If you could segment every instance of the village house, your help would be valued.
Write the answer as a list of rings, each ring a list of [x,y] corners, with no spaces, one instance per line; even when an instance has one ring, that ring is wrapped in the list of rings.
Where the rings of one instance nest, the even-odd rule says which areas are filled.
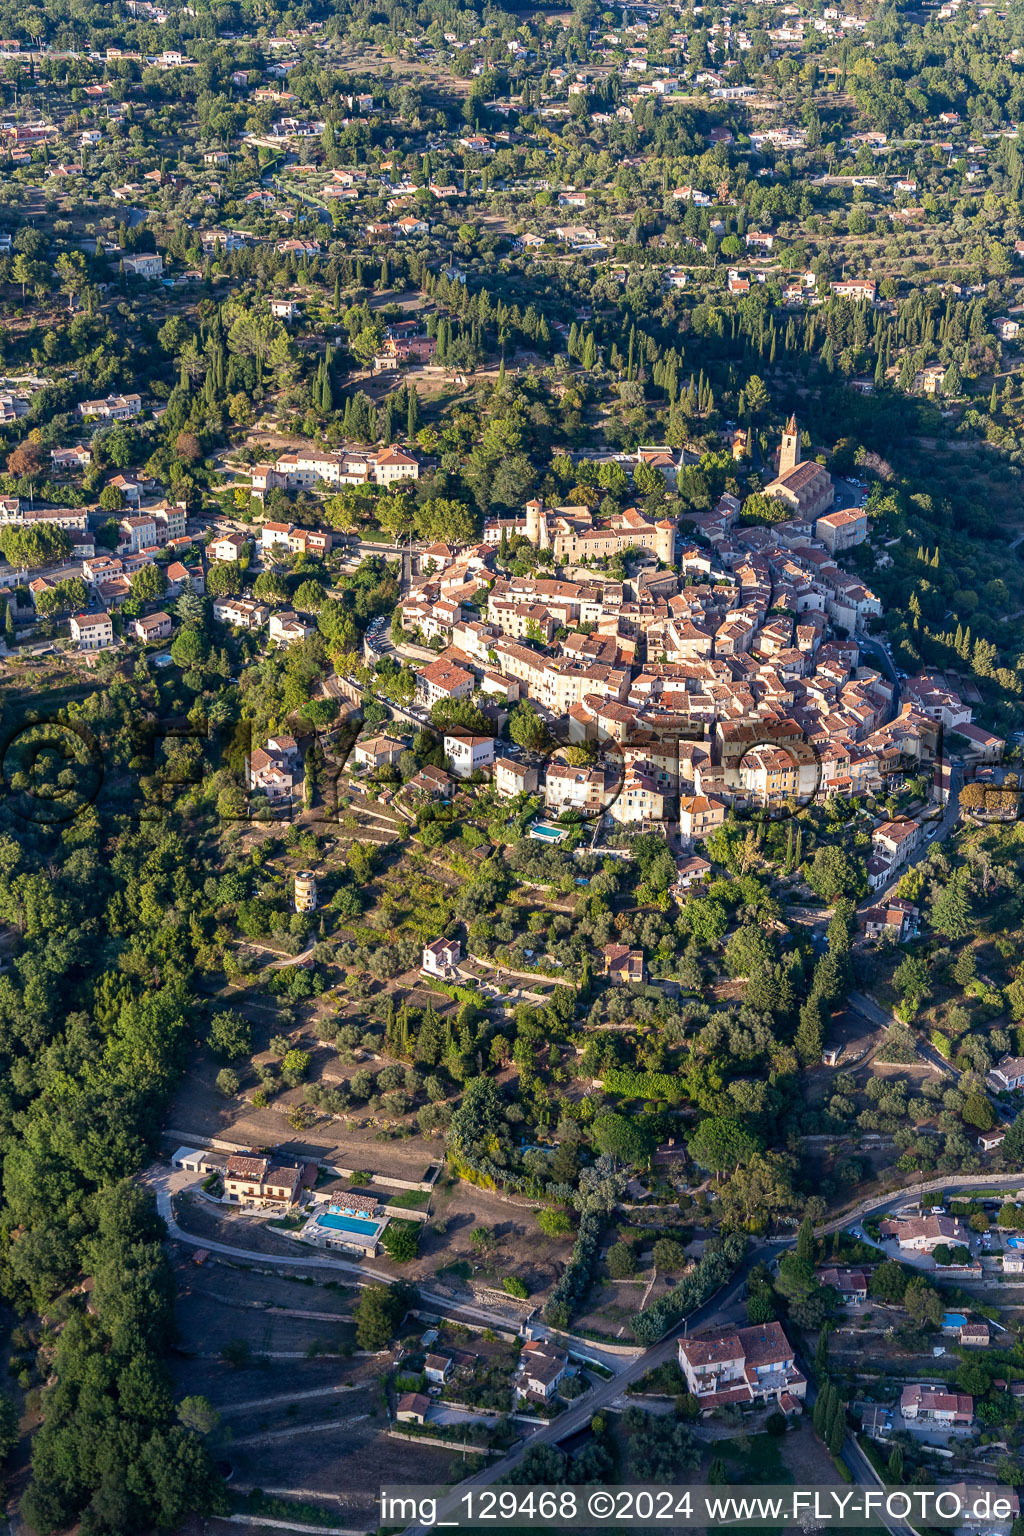
[[[519,1396],[547,1401],[554,1397],[559,1385],[570,1371],[568,1354],[548,1341],[530,1341],[523,1345],[516,1381],[516,1389]]]
[[[157,280],[163,275],[163,258],[158,254],[142,254],[123,256],[120,262],[120,270],[124,273],[148,280]]]
[[[880,1225],[881,1235],[885,1238],[895,1238],[900,1248],[911,1252],[932,1253],[936,1247],[947,1246],[968,1245],[969,1233],[959,1218],[943,1214],[931,1214],[923,1217],[900,1218],[896,1217],[883,1220]]]
[[[866,909],[860,916],[867,939],[877,942],[902,943],[916,936],[919,927],[920,915],[919,909],[907,900],[893,897],[885,904]]]
[[[397,1399],[395,1416],[398,1423],[414,1423],[421,1426],[425,1424],[433,1406],[430,1398],[426,1394],[409,1392],[401,1395]]]
[[[689,1391],[696,1397],[704,1413],[721,1405],[757,1402],[777,1403],[786,1411],[793,1411],[798,1400],[806,1397],[807,1381],[795,1364],[794,1351],[778,1320],[766,1324],[726,1329],[703,1336],[691,1336],[678,1340],[677,1357]]]
[[[92,614],[84,613],[72,616],[70,620],[71,637],[81,651],[89,651],[101,649],[113,644],[113,627],[110,615],[106,611]]]
[[[207,547],[207,555],[209,560],[216,562],[236,562],[245,548],[249,541],[246,535],[236,531],[232,531],[215,537]]]
[[[1016,1091],[1024,1088],[1024,1058],[1018,1058],[1007,1055],[1002,1058],[989,1074],[999,1088],[1003,1090]]]
[[[237,628],[252,630],[258,629],[268,622],[270,615],[269,605],[256,600],[232,597],[218,597],[213,600],[212,611],[214,619]]]
[[[467,698],[472,693],[474,685],[474,675],[451,662],[440,659],[417,673],[417,693],[422,701],[429,708],[441,700]]]
[[[868,1272],[861,1269],[826,1267],[816,1271],[816,1276],[821,1286],[829,1286],[838,1292],[841,1303],[847,1305],[857,1304],[866,1302],[868,1297]]]
[[[461,941],[440,938],[423,947],[421,969],[429,975],[447,976],[458,966],[461,956]]]
[[[307,638],[316,633],[316,625],[301,618],[292,611],[271,613],[269,620],[268,637],[270,641],[285,646],[300,644]]]
[[[972,1396],[966,1394],[952,1393],[921,1385],[908,1385],[903,1390],[900,1402],[901,1416],[906,1420],[950,1427],[967,1427],[972,1423],[974,1415]]]
[[[134,632],[141,641],[148,643],[166,638],[172,633],[172,620],[166,612],[161,610],[134,620]]]
[[[923,837],[923,830],[920,823],[909,817],[881,823],[872,833],[872,853],[885,863],[890,874],[905,864],[920,845]]]
[[[475,772],[489,767],[494,761],[494,736],[473,733],[467,730],[455,728],[444,734],[443,747],[447,764],[454,775],[459,778],[468,778]]]
[[[239,1205],[258,1208],[289,1206],[296,1204],[303,1186],[316,1180],[316,1164],[308,1165],[309,1173],[303,1166],[282,1164],[255,1152],[230,1156],[223,1172],[224,1199]]]
[[[453,1371],[453,1361],[449,1356],[431,1352],[426,1355],[424,1362],[424,1374],[428,1382],[434,1385],[442,1386],[447,1382]]]
[[[646,978],[646,970],[643,949],[635,949],[626,944],[612,943],[602,947],[603,973],[616,983],[625,984],[633,983],[642,984]]]
[[[439,799],[443,800],[449,797],[454,787],[454,782],[450,775],[443,770],[433,765],[427,765],[422,768],[408,782],[408,789],[431,800]]]
[[[105,420],[126,420],[140,414],[142,405],[141,396],[137,394],[113,395],[101,400],[80,401],[76,407],[77,414],[83,418],[94,417]]]
[[[499,797],[510,798],[522,793],[533,793],[538,789],[539,778],[537,769],[508,757],[501,756],[494,759],[494,784]]]
[[[287,734],[269,738],[265,748],[257,748],[245,756],[245,775],[247,791],[264,794],[271,803],[290,800],[295,786],[298,755],[298,745],[294,737]]]
[[[726,810],[724,802],[709,796],[698,794],[690,796],[682,796],[680,802],[680,838],[687,845],[707,837],[717,827],[724,823]]]
[[[863,542],[867,537],[867,514],[862,510],[845,509],[828,513],[818,518],[815,523],[815,536],[834,556]]]
[[[357,742],[354,751],[354,757],[357,766],[373,770],[392,765],[397,764],[405,747],[402,741],[384,735],[380,735]]]

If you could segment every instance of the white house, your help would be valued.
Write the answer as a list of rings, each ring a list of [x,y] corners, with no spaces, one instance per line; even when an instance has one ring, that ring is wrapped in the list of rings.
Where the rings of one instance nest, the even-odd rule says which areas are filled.
[[[958,1218],[943,1214],[934,1214],[924,1217],[903,1219],[893,1218],[883,1221],[880,1227],[882,1237],[895,1237],[900,1248],[911,1251],[929,1253],[941,1245],[966,1245],[969,1241],[969,1235],[966,1228]]]
[[[795,1411],[796,1400],[806,1396],[806,1379],[796,1366],[793,1348],[778,1321],[738,1328],[726,1328],[705,1336],[692,1336],[678,1341],[678,1362],[689,1389],[705,1410],[729,1403],[778,1402],[785,1411]]]
[[[1007,1055],[993,1068],[990,1075],[998,1084],[1000,1088],[1012,1091],[1024,1088],[1024,1058],[1017,1058]]]
[[[422,969],[426,974],[444,976],[459,963],[461,956],[461,946],[459,941],[440,938],[422,948]]]
[[[80,614],[72,616],[70,623],[71,636],[81,650],[97,650],[113,644],[112,620],[107,612],[93,614]]]
[[[494,763],[494,737],[487,735],[477,734],[467,731],[457,730],[444,735],[443,742],[445,755],[452,772],[459,778],[468,778],[475,771],[484,769]]]
[[[549,1400],[554,1396],[558,1386],[569,1372],[568,1354],[547,1341],[530,1341],[523,1346],[516,1385],[519,1394]]]

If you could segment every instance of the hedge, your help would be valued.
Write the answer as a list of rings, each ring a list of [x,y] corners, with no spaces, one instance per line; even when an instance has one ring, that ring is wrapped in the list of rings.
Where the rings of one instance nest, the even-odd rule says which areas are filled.
[[[747,1239],[739,1234],[729,1234],[713,1247],[711,1242],[693,1270],[671,1291],[646,1311],[633,1314],[630,1321],[636,1339],[643,1344],[652,1345],[682,1316],[698,1307],[726,1282],[746,1251]]]
[[[582,1216],[569,1261],[544,1308],[544,1317],[554,1326],[566,1327],[572,1313],[584,1299],[593,1279],[594,1264],[604,1224],[604,1217],[600,1214],[592,1212]]]

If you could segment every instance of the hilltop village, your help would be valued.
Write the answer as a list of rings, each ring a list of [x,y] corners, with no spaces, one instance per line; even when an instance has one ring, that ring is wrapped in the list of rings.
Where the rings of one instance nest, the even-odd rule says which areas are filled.
[[[160,0],[0,3],[0,1460],[10,1529],[45,1536],[410,1527],[379,1495],[397,1482],[438,1489],[438,1522],[459,1517],[461,1495],[620,1485],[942,1490],[962,1501],[961,1536],[1019,1536],[1024,1472],[1024,843],[1019,808],[1024,737],[1024,297],[1024,16],[982,0],[928,0],[916,10],[815,1],[524,8]]]

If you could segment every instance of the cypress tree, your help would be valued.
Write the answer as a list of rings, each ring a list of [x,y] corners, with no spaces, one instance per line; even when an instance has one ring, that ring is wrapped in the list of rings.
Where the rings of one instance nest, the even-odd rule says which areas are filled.
[[[816,1375],[819,1379],[827,1368],[829,1349],[829,1335],[827,1327],[823,1326],[820,1330],[814,1360],[814,1368]]]
[[[821,1437],[825,1437],[831,1416],[834,1391],[830,1380],[826,1378],[822,1384],[816,1399],[812,1416],[812,1422],[816,1433]]]
[[[826,1443],[830,1452],[834,1455],[838,1455],[841,1451],[846,1439],[846,1424],[845,1411],[842,1401],[837,1398],[834,1414],[829,1427]]]

